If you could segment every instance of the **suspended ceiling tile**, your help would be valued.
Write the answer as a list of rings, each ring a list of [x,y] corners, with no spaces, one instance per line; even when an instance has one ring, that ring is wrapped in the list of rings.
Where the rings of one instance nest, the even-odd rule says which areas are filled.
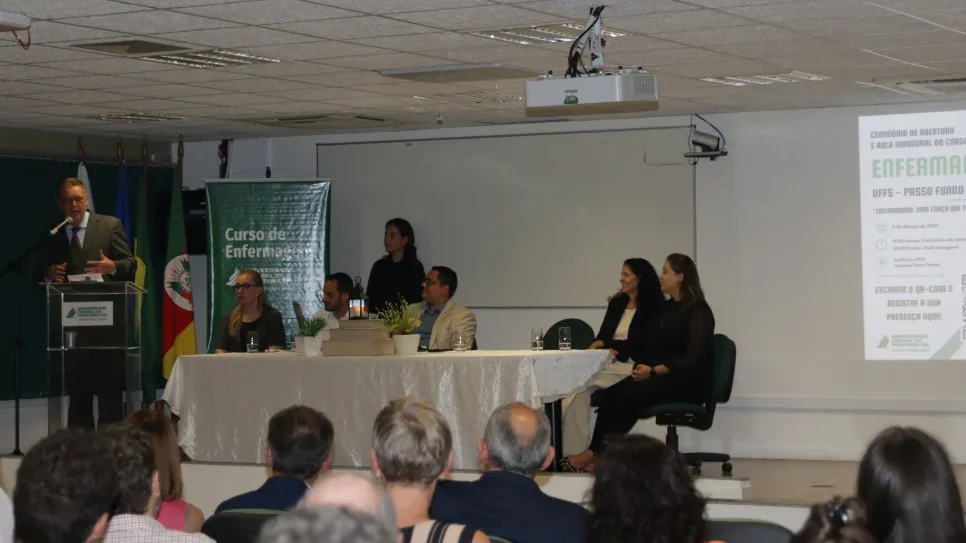
[[[78,75],[82,75],[77,72],[49,67],[44,66],[18,65],[2,65],[0,68],[0,80],[13,81],[33,80],[38,79],[62,77],[68,77]]]
[[[255,0],[251,1],[182,8],[178,10],[187,13],[253,25],[264,25],[303,21],[358,16],[360,13],[322,5],[300,0]]]
[[[324,4],[371,14],[384,14],[433,10],[440,8],[440,0],[324,0]],[[468,7],[491,4],[490,0],[445,0],[445,7],[451,8]]]
[[[166,83],[201,83],[206,82],[245,79],[251,76],[240,73],[235,73],[205,69],[184,68],[186,69],[173,70],[160,72],[151,72],[139,75],[139,77],[145,80]]]
[[[95,15],[112,14],[143,10],[146,8],[125,3],[107,0],[0,0],[0,11],[20,13],[35,19],[57,19]]]
[[[303,76],[307,76],[348,71],[347,69],[336,66],[314,62],[300,61],[287,62],[264,64],[258,64],[220,69],[225,73],[245,74],[255,76],[272,77]],[[329,59],[325,61],[328,62],[338,59]]]
[[[133,74],[143,72],[153,72],[179,70],[183,68],[174,65],[162,63],[139,60],[131,58],[115,57],[108,58],[103,57],[95,59],[81,60],[46,63],[41,66],[73,70],[91,74],[118,75]]]
[[[281,79],[261,78],[250,78],[237,80],[214,82],[200,83],[199,86],[208,87],[211,92],[205,93],[198,93],[195,95],[212,94],[228,91],[233,92],[261,93],[279,91],[287,91],[314,87],[312,84]]]
[[[649,1],[635,0],[611,0],[605,3],[606,7],[602,13],[602,18],[605,28],[612,25],[616,16],[637,15],[668,12],[694,10],[696,6],[672,0],[653,0]],[[586,21],[589,14],[587,9],[594,3],[589,3],[585,0],[542,0],[518,4],[519,7],[545,12],[555,15],[578,20],[582,22]]]
[[[72,60],[80,60],[96,58],[106,58],[102,55],[88,51],[32,44],[28,51],[18,47],[0,47],[0,62],[16,64],[33,64]]]
[[[442,9],[427,11],[407,13],[397,13],[392,17],[407,21],[431,27],[452,30],[460,30],[495,29],[533,24],[547,24],[565,22],[560,17],[505,5],[496,5],[449,9]]]
[[[452,64],[454,62],[434,57],[407,53],[392,53],[388,54],[359,56],[353,57],[345,57],[325,60],[330,64],[347,68],[369,70],[379,70],[401,68],[413,68],[437,66]]]
[[[643,34],[666,33],[749,25],[754,23],[744,18],[711,10],[696,10],[667,13],[663,13],[648,15],[626,16],[610,21],[608,27],[617,30],[621,30]]]
[[[320,102],[334,99],[365,98],[378,97],[378,94],[351,89],[332,87],[314,87],[299,90],[277,91],[261,93],[267,96],[296,101],[311,101]],[[277,102],[282,100],[274,100]]]
[[[70,90],[70,92],[62,88],[60,92],[51,92],[35,94],[30,98],[52,102],[68,104],[83,104],[102,103],[123,100],[128,100],[132,97],[121,94],[95,90]]]
[[[467,48],[491,47],[499,45],[501,42],[472,35],[453,32],[437,32],[437,33],[400,36],[391,36],[376,38],[368,38],[356,40],[349,40],[350,42],[368,45],[403,52],[442,51]]]
[[[185,85],[163,84],[155,83],[136,87],[129,87],[118,89],[121,93],[132,96],[147,98],[172,99],[187,96],[199,96],[209,94],[217,94],[225,91],[213,88],[207,88],[199,86]]]
[[[290,76],[285,78],[288,80],[298,81],[316,85],[321,85],[339,87],[344,87],[375,84],[394,84],[399,82],[399,79],[384,77],[373,71],[353,71],[349,72],[308,76]]]
[[[247,26],[248,27],[227,28],[208,30],[200,32],[178,32],[154,36],[176,41],[204,46],[231,49],[237,48],[318,41],[317,38],[261,27]]]
[[[66,42],[82,42],[123,37],[125,35],[114,32],[49,21],[34,21],[31,26],[31,45],[50,44],[62,44]]]
[[[252,105],[260,104],[284,102],[284,99],[274,97],[255,94],[237,93],[224,93],[222,94],[180,98],[179,101],[194,104],[202,104],[218,106],[237,106],[244,107]]]
[[[179,32],[188,32],[219,28],[240,26],[235,23],[169,11],[151,10],[151,11],[66,19],[63,22],[75,25],[129,34],[143,35]]]
[[[774,26],[766,25],[749,25],[743,26],[698,30],[684,32],[652,34],[655,38],[663,38],[680,43],[698,47],[772,41],[785,41],[805,38],[800,34]]]
[[[72,88],[83,89],[112,89],[150,85],[151,82],[140,79],[110,76],[98,76],[82,75],[84,76],[59,77],[35,80],[36,83]]]
[[[375,54],[390,52],[379,48],[356,43],[348,43],[336,41],[325,40],[315,42],[296,44],[250,47],[244,48],[240,51],[286,60],[322,60],[336,57]]]
[[[373,37],[404,35],[436,32],[434,28],[376,16],[358,17],[289,23],[271,26],[272,28],[324,39],[340,40],[359,39]]]

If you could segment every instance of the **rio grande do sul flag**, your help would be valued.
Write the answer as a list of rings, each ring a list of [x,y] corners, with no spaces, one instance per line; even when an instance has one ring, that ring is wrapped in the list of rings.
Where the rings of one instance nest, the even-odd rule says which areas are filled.
[[[173,178],[172,191],[170,225],[163,285],[164,289],[162,316],[163,377],[169,378],[175,362],[179,356],[187,354],[196,354],[196,336],[193,311],[193,300],[183,212],[181,183],[177,167]]]

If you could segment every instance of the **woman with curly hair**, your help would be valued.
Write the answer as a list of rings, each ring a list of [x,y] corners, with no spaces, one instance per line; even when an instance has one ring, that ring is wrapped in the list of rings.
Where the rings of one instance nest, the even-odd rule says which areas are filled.
[[[589,522],[588,543],[702,543],[705,532],[705,500],[698,494],[683,457],[655,438],[642,435],[627,435],[613,440],[599,457],[595,474],[595,481],[591,491],[591,517]]]

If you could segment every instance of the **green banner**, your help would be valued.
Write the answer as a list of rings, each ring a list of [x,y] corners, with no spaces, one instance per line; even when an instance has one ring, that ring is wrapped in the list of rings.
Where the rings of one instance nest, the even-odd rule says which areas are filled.
[[[208,280],[208,353],[213,352],[222,317],[237,305],[232,287],[239,271],[248,268],[258,271],[262,276],[267,303],[282,313],[289,341],[297,328],[292,301],[313,305],[320,295],[324,278],[329,273],[329,246],[330,182],[320,180],[296,180],[288,181],[266,180],[222,180],[206,182],[209,269]]]

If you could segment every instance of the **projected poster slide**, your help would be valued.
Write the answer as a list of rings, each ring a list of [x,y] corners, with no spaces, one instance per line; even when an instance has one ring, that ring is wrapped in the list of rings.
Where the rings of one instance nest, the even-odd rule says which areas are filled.
[[[862,252],[865,354],[868,360],[966,360],[966,190],[966,111],[865,117],[859,119]]]

